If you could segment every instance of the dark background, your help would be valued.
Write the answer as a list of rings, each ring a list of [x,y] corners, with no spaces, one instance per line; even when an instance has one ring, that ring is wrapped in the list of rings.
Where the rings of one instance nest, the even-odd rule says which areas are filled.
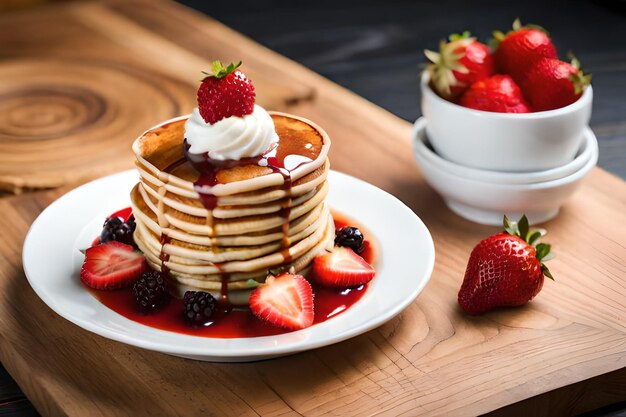
[[[507,31],[517,16],[524,22],[541,25],[550,32],[562,60],[571,49],[581,61],[585,72],[593,72],[594,104],[591,125],[600,141],[600,166],[626,179],[626,1],[353,1],[336,1],[322,0],[306,2],[273,0],[222,2],[181,0],[180,2],[207,14],[264,45],[302,64],[388,110],[406,120],[413,121],[420,115],[419,104],[418,73],[425,63],[423,49],[437,49],[439,40],[449,34],[469,30],[483,42],[487,42],[493,30]]]

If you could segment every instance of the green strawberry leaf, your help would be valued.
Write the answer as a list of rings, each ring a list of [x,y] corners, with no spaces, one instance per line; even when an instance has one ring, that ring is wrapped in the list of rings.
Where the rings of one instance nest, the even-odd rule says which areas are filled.
[[[538,260],[540,260],[544,259],[551,249],[551,245],[545,243],[541,243],[537,245],[536,250],[536,256]]]
[[[221,78],[220,75],[226,70],[220,60],[214,60],[216,61],[212,61],[211,66],[212,72],[215,77],[220,78]]]
[[[569,78],[573,85],[575,94],[581,94],[586,86],[590,85],[592,77],[592,74],[585,74],[581,67],[579,59],[574,55],[572,51],[569,51],[567,54],[571,64],[577,71],[575,74],[571,74]]]
[[[503,225],[506,232],[512,235],[521,237],[523,239],[531,246],[536,246],[536,257],[539,261],[546,261],[553,258],[554,254],[551,251],[551,245],[544,243],[537,243],[542,236],[546,234],[545,229],[530,229],[528,219],[525,214],[517,222],[511,221],[505,214],[503,217]],[[553,280],[555,280],[547,267],[541,262],[541,269],[545,276]]]
[[[520,237],[526,241],[530,230],[528,220],[526,216],[523,214],[519,221],[511,221],[505,214],[503,221],[505,231],[512,235]]]
[[[503,220],[503,225],[506,232],[512,235],[517,235],[519,231],[518,230],[517,223],[515,222],[511,222],[505,214]]]
[[[579,60],[571,50],[567,53],[568,60],[569,58],[570,60],[570,64],[576,69],[581,69],[581,65]]]
[[[544,275],[545,276],[554,281],[556,281],[555,280],[547,266],[545,266],[542,262],[541,267],[541,269]]]
[[[284,266],[277,266],[277,267],[269,269],[268,271],[270,275],[272,275],[276,276],[282,273],[283,272],[287,271],[287,268]]]
[[[493,37],[488,41],[488,45],[492,51],[496,50],[501,42],[506,38],[506,35],[501,31],[493,31],[492,34]]]
[[[428,60],[435,64],[440,62],[441,58],[441,54],[434,51],[426,49],[424,50],[424,54],[428,59]]]
[[[538,30],[543,32],[547,35],[549,36],[549,32],[543,27],[539,25],[535,24],[526,24],[524,25],[523,26],[518,16],[518,18],[516,18],[512,25],[513,32],[517,31],[523,28],[532,29]]]
[[[533,246],[534,246],[535,242],[537,242],[539,238],[541,238],[542,235],[540,231],[533,231],[535,232],[531,233],[528,239],[528,243]]]
[[[233,72],[239,67],[240,67],[242,63],[241,59],[238,63],[230,63],[227,68],[226,70],[226,74],[225,75],[229,74]]]
[[[202,72],[206,77],[204,78],[213,77],[220,79],[235,71],[242,64],[242,60],[237,63],[230,63],[226,68],[219,60],[211,61],[211,73],[203,71]]]
[[[467,39],[471,37],[471,33],[469,31],[465,31],[460,34],[456,33],[454,33],[449,35],[448,40],[451,42],[459,40]]]
[[[261,285],[263,285],[257,281],[253,279],[250,279],[246,281],[246,288],[255,288]]]
[[[528,236],[529,232],[529,223],[527,218],[525,214],[524,213],[518,222],[517,227],[518,227],[519,235],[517,235],[523,239],[523,240],[527,241]]]

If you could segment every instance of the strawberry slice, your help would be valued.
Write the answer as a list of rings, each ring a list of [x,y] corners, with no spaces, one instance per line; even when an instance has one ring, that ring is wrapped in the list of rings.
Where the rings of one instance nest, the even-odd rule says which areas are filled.
[[[360,256],[355,253],[352,249],[344,247],[335,247],[332,251],[316,257],[313,264],[313,270],[316,282],[324,286],[335,287],[348,287],[362,285],[372,280],[375,275],[375,269]]]
[[[253,314],[259,318],[268,322],[273,325],[293,330],[303,329],[312,325],[314,320],[313,299],[313,294],[311,286],[307,280],[301,275],[287,273],[283,273],[277,276],[270,275],[264,284],[254,290],[249,299],[250,308]]]
[[[80,274],[81,280],[88,286],[95,289],[116,289],[121,288],[129,284],[135,279],[140,276],[145,268],[145,257],[140,253],[135,251],[133,247],[116,241],[111,241],[107,243],[88,248],[85,252],[85,259],[82,266]]]

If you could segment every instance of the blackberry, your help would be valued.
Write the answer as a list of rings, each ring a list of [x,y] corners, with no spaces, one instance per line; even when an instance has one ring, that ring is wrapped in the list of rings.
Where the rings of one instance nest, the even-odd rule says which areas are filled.
[[[184,310],[183,312],[185,320],[189,325],[196,327],[208,324],[217,308],[217,300],[209,293],[201,291],[187,291],[184,295]]]
[[[136,226],[134,217],[132,215],[127,222],[123,222],[119,217],[113,217],[107,218],[104,223],[100,238],[100,243],[106,243],[110,241],[116,241],[136,247],[133,236]]]
[[[341,228],[336,231],[336,235],[334,243],[338,246],[347,247],[352,249],[355,253],[360,254],[364,249],[364,236],[358,228],[350,226],[346,226]]]
[[[166,282],[159,271],[151,270],[143,273],[133,284],[132,289],[135,301],[135,305],[138,310],[143,313],[148,313],[166,305],[169,300],[169,294],[166,287]]]

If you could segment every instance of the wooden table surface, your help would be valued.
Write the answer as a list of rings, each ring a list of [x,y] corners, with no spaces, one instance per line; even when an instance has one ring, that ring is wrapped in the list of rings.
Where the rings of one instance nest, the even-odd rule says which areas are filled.
[[[492,412],[496,415],[572,415],[626,399],[626,212],[626,183],[601,169],[595,169],[556,219],[545,225],[558,256],[550,265],[558,281],[548,282],[539,297],[524,308],[497,311],[477,318],[466,317],[456,306],[456,295],[472,245],[496,229],[472,224],[452,214],[425,182],[412,159],[409,138],[410,124],[214,21],[173,4],[149,1],[74,2],[0,16],[0,50],[0,115],[2,119],[0,185],[24,194],[0,198],[0,300],[0,360],[42,415],[283,415],[364,415],[471,415]],[[199,70],[206,67],[209,58],[243,59],[264,107],[303,115],[324,126],[333,139],[332,167],[368,181],[396,195],[421,217],[433,234],[438,258],[430,284],[407,310],[380,328],[342,343],[285,358],[247,364],[212,364],[180,359],[120,344],[84,331],[53,313],[35,296],[23,274],[20,249],[29,225],[48,204],[81,181],[131,166],[130,142],[143,129],[165,118],[189,111],[193,106]],[[2,382],[5,391],[17,395],[16,386]],[[61,186],[50,191],[31,191],[41,186]]]

